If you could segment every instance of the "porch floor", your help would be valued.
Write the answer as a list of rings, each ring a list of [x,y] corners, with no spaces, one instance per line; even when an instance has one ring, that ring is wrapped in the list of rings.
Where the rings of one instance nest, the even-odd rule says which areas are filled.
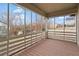
[[[16,56],[79,56],[79,45],[78,47],[76,43],[64,41],[58,40],[47,39],[45,40],[44,40],[32,47],[28,49],[24,49],[23,51],[16,54]]]

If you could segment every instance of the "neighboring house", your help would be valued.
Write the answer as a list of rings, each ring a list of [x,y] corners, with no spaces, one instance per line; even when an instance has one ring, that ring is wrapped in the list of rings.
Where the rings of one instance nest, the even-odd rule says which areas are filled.
[[[70,17],[66,19],[65,25],[69,27],[75,27],[76,25],[75,24],[76,20],[75,22],[75,17]]]
[[[0,23],[0,36],[3,36],[7,35],[7,25],[1,22]]]

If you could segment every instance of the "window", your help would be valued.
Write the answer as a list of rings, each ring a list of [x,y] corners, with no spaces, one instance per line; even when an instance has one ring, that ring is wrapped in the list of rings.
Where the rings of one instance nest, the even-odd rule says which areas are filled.
[[[41,30],[41,25],[42,27],[41,22],[41,18],[42,20],[41,15],[38,14],[37,17],[37,28],[39,33]]]
[[[42,31],[45,31],[46,26],[45,28],[46,24],[46,20],[44,16],[42,19]]]
[[[55,31],[61,31],[59,32],[64,31],[64,17],[62,16],[58,16],[60,17],[55,17]]]
[[[76,15],[74,14],[70,14],[72,15],[66,15],[65,18],[65,40],[70,41],[76,42],[76,34],[77,36],[76,31]]]
[[[24,27],[25,29],[24,18],[25,18],[24,15],[24,10],[21,6],[14,4],[9,4],[9,52],[10,50],[9,55],[11,55],[20,50],[24,48],[25,43],[24,36]]]
[[[26,9],[26,34],[31,34],[31,24],[32,26],[31,21],[32,23],[31,15],[31,11],[28,9]]]
[[[37,26],[36,17],[36,13],[32,12],[32,33],[36,33],[37,31]]]
[[[26,10],[26,27],[25,29],[26,31],[25,30],[26,34],[25,40],[27,41],[25,41],[26,43],[26,47],[27,47],[32,44],[32,14],[31,10],[27,9]]]
[[[10,14],[9,18],[10,16],[9,21],[9,27],[10,37],[14,37],[23,35],[24,33],[24,10],[20,7],[16,5],[12,4],[11,3],[9,9],[10,7]]]
[[[54,31],[54,18],[49,18],[48,23],[48,31]]]
[[[8,22],[7,16],[8,18],[8,11],[7,13],[8,9],[8,4],[3,4],[5,3],[2,4],[1,2],[0,7],[0,55],[7,55],[6,51],[7,53],[7,45],[8,33],[8,29],[7,31],[8,27],[8,23],[7,20]]]
[[[75,14],[73,15],[69,15],[65,16],[65,32],[76,32],[76,18]]]

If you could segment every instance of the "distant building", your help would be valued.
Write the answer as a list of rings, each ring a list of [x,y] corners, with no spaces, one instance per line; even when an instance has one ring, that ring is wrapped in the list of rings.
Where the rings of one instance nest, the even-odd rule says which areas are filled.
[[[0,23],[0,36],[8,35],[7,34],[7,25],[1,22]]]

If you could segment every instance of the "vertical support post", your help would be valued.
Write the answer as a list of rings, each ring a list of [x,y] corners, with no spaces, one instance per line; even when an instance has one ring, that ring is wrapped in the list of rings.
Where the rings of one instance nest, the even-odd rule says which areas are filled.
[[[41,16],[41,41],[42,39],[42,19],[43,21],[42,17],[44,16]]]
[[[8,9],[7,14],[7,25],[8,23],[7,30],[8,37],[7,40],[7,57],[9,54],[9,2],[8,4],[8,8],[7,11]]]
[[[36,38],[37,40],[37,35],[38,29],[37,18],[37,13],[36,15],[36,32],[35,36],[36,34]]]
[[[54,38],[55,36],[55,16],[54,18]]]
[[[48,39],[48,19],[50,18],[46,18],[45,21],[45,38]]]
[[[79,6],[78,4],[78,8],[77,17],[77,24],[76,22],[77,26],[76,25],[77,28],[77,45],[79,45]]]
[[[24,42],[26,48],[26,9],[24,9]]]
[[[75,20],[76,18],[76,24],[75,22],[76,26],[75,24],[76,28],[76,45],[77,43],[77,25],[78,27],[77,22],[77,14],[76,12],[76,16]]]
[[[64,41],[65,39],[65,15],[64,18],[64,32],[63,30],[64,34]]]
[[[33,35],[32,30],[32,10],[31,13],[31,46],[32,44],[32,33]]]

